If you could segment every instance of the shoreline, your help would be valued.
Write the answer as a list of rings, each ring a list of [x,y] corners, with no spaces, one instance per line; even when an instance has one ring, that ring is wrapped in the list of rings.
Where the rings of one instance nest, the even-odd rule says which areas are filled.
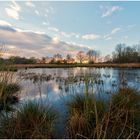
[[[119,64],[107,63],[109,64],[105,63],[97,63],[95,64],[19,64],[7,65],[8,67],[13,68],[18,68],[16,69],[21,68],[67,68],[82,67],[88,67],[103,68],[140,68],[140,63],[127,63]]]

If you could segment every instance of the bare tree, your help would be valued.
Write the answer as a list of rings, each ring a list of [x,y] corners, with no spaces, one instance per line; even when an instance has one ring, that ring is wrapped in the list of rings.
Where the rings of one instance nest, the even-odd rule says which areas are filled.
[[[140,62],[140,58],[139,49],[140,46],[139,45],[129,46],[128,46],[124,44],[118,44],[116,47],[115,52],[113,54],[113,62],[120,63],[127,63]]]
[[[70,60],[72,58],[70,54],[67,54],[66,57],[67,60]]]
[[[80,61],[78,62],[83,63],[84,58],[85,60],[85,55],[83,51],[79,51],[76,56],[76,58]]]
[[[110,55],[106,55],[104,58],[104,61],[107,62],[111,62],[112,60]]]
[[[44,57],[42,57],[41,62],[41,63],[45,64],[43,63],[46,63],[46,58]]]
[[[89,62],[90,63],[95,62],[99,56],[100,55],[99,51],[93,50],[89,50],[87,53],[88,58]]]
[[[62,59],[62,55],[58,53],[54,55],[53,58],[57,61]]]
[[[94,62],[93,58],[94,58],[95,51],[93,50],[89,50],[87,53],[89,63],[90,63]]]
[[[4,44],[0,44],[0,57],[4,56],[3,55],[3,52],[5,48],[5,45]]]
[[[100,51],[95,51],[95,55],[94,53],[95,58],[95,62],[98,61],[99,56],[101,55]]]

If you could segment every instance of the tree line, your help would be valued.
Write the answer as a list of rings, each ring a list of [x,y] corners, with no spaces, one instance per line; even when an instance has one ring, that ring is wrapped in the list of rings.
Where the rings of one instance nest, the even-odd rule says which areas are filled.
[[[116,48],[112,55],[112,62],[115,63],[136,63],[140,62],[140,45],[127,46],[126,44],[118,44],[116,47]]]
[[[7,58],[3,59],[5,58],[0,58],[0,64],[4,63],[5,64],[36,64],[37,62],[35,58],[31,57],[32,58],[28,58],[17,56],[12,56],[10,57],[6,59]]]
[[[52,57],[44,57],[42,58],[42,62],[45,62],[45,60],[49,60],[50,59],[49,63],[54,64],[66,63],[64,64],[69,63],[89,63],[91,64],[96,62],[100,55],[100,52],[95,50],[89,50],[85,53],[84,51],[80,51],[75,55],[77,56],[72,56],[71,54],[67,54],[65,57],[58,53],[53,55]]]
[[[28,58],[17,56],[10,56],[9,58],[5,59],[1,57],[0,58],[0,63],[15,64],[27,64],[44,63],[58,64],[65,63],[63,64],[69,63],[91,63],[89,64],[95,63],[100,55],[99,51],[93,50],[89,50],[86,54],[84,51],[80,51],[75,55],[77,56],[72,56],[71,54],[67,54],[65,57],[58,53],[55,54],[51,57],[42,57],[41,59],[33,58],[35,57]]]
[[[51,57],[42,57],[41,59],[33,58],[35,57],[28,58],[17,56],[10,56],[9,58],[5,59],[2,57],[2,46],[0,49],[0,65],[1,63],[12,64],[28,64],[45,63],[58,64],[65,63],[63,64],[72,63],[86,63],[91,64],[96,63],[101,61],[99,59],[101,55],[99,51],[95,50],[88,50],[87,52],[81,51],[80,51],[74,56],[70,55],[72,54],[67,54],[65,57],[58,53],[55,54]],[[118,44],[115,49],[115,50],[112,54],[112,56],[108,55],[104,57],[104,62],[113,63],[139,63],[140,61],[140,45],[137,45],[129,46],[125,44]],[[102,56],[101,58],[103,58]]]

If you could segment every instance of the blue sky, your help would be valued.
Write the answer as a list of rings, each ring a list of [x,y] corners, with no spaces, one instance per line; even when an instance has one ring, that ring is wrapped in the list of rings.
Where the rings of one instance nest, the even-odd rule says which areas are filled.
[[[70,53],[77,53],[80,49],[86,51],[88,48],[93,49],[100,50],[103,55],[111,54],[115,47],[119,43],[125,43],[129,45],[136,44],[140,43],[139,32],[140,34],[140,20],[139,16],[140,12],[140,2],[132,2],[128,1],[122,2],[115,2],[111,1],[107,2],[97,1],[99,2],[91,1],[88,2],[84,1],[59,2],[43,1],[45,2],[37,1],[10,1],[2,2],[1,0],[0,5],[0,35],[4,34],[4,37],[0,37],[0,41],[5,43],[8,47],[12,54],[16,50],[22,50],[21,56],[22,55],[34,56],[39,55],[37,56],[51,55],[58,52],[63,54]],[[15,32],[9,32],[9,28],[15,29]]]

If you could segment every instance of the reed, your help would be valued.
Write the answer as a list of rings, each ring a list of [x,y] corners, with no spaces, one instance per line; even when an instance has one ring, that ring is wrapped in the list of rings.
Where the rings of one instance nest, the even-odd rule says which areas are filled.
[[[29,139],[40,138],[48,139],[46,138],[54,138],[54,124],[57,116],[56,113],[52,107],[48,106],[35,102],[29,101],[20,107],[16,112],[9,114],[3,114],[1,115],[0,128],[0,138],[12,138],[14,139],[18,138],[20,139],[25,138]]]
[[[20,88],[16,83],[11,83],[9,84],[2,82],[0,84],[0,112],[1,110],[5,110],[9,111],[12,110],[12,106],[10,105],[17,103],[18,101],[18,96],[17,92],[21,89]]]
[[[112,139],[123,138],[127,139],[128,138],[134,138],[132,139],[140,138],[140,119],[139,121],[140,115],[140,92],[135,89],[127,88],[123,88],[118,91],[118,92],[113,94],[110,100],[106,103],[100,99],[98,100],[92,95],[88,95],[88,99],[86,94],[84,95],[74,95],[72,99],[67,103],[68,109],[67,130],[67,131],[69,138],[94,138],[103,139],[107,138]]]
[[[69,113],[69,116],[67,122],[67,131],[70,138],[85,138],[83,137],[90,138],[97,137],[97,133],[96,129],[97,123],[99,123],[100,123],[103,118],[104,114],[106,111],[106,105],[104,101],[99,100],[95,100],[95,97],[91,95],[89,95],[88,99],[86,96],[82,95],[75,95],[71,101],[67,104]],[[96,121],[98,120],[98,122]]]
[[[121,88],[117,93],[112,96],[112,100],[109,121],[107,132],[107,134],[106,138],[127,138],[131,138],[136,139],[140,131],[140,119],[139,121],[140,115],[140,92],[135,89],[127,88]]]

